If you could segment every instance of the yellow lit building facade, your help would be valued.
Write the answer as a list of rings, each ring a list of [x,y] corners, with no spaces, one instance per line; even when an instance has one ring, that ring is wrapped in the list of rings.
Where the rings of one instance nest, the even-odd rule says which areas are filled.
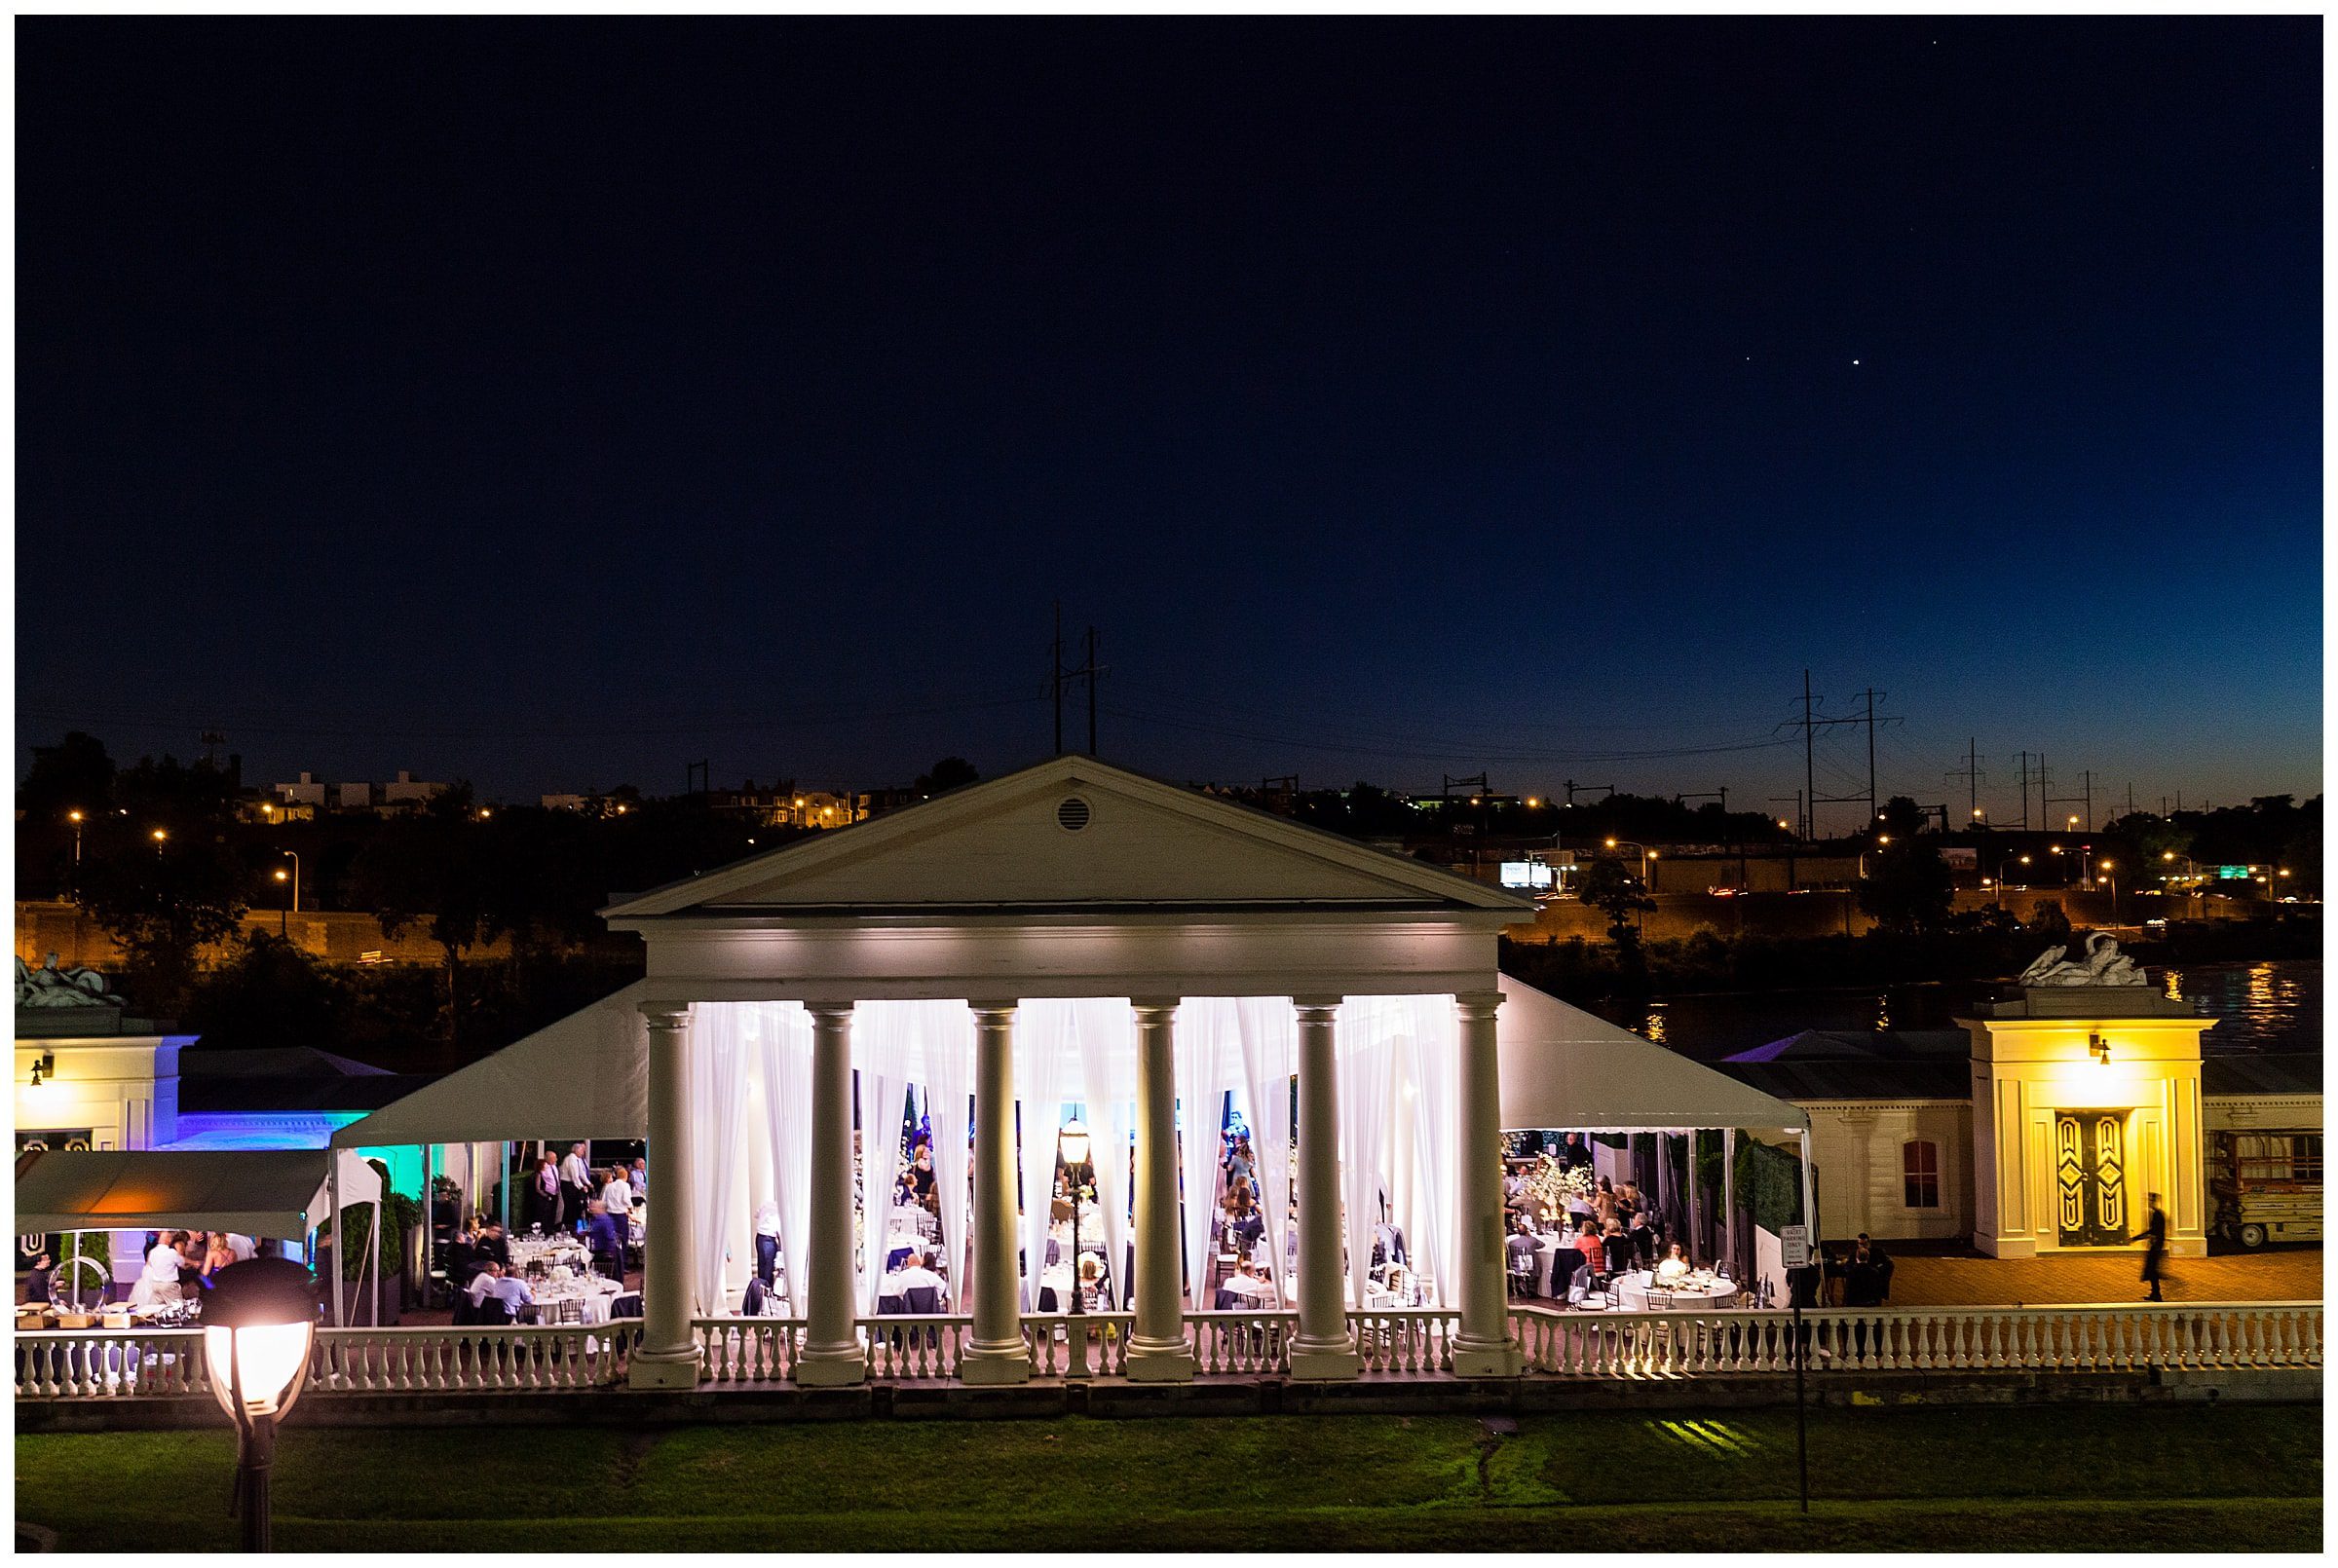
[[[2171,1256],[2204,1256],[2214,1205],[2205,1177],[2201,1035],[2215,1022],[2143,987],[2037,987],[1959,1021],[1972,1037],[1975,1245],[1993,1256],[2020,1258],[2075,1251],[2141,1251],[2150,1192],[2161,1195]]]

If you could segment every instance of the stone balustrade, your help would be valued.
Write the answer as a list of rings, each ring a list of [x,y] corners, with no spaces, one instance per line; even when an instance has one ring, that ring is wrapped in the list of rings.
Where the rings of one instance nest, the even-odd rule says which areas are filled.
[[[1801,1318],[1812,1378],[1852,1372],[2070,1372],[2304,1370],[2322,1365],[2322,1306],[2312,1301],[1806,1311]],[[324,1328],[319,1332],[308,1395],[569,1391],[620,1384],[640,1325],[630,1320],[612,1325],[455,1327]],[[1520,1306],[1508,1318],[1530,1378],[1631,1380],[1790,1376],[1793,1369],[1793,1315],[1780,1311],[1566,1312]],[[15,1334],[19,1400],[209,1398],[199,1329],[20,1330]],[[799,1319],[723,1317],[692,1321],[705,1386],[716,1389],[790,1382],[804,1344]],[[1429,1379],[1450,1375],[1460,1314],[1447,1309],[1349,1310],[1347,1317],[1366,1376]],[[1287,1375],[1299,1314],[1290,1310],[1188,1313],[1184,1324],[1196,1367],[1204,1377]],[[1108,1311],[1089,1315],[1025,1314],[1020,1321],[1034,1377],[1124,1378],[1133,1314]],[[872,1380],[956,1380],[972,1329],[966,1315],[867,1317],[856,1322]]]

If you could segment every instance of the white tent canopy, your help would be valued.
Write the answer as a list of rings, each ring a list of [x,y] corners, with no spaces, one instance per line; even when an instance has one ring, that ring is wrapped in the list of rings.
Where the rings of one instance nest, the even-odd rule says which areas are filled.
[[[638,982],[336,1131],[330,1141],[340,1147],[523,1141],[548,1135],[581,1139],[642,1139],[647,1129],[647,1027],[639,1007],[643,986]]]
[[[1657,1132],[1714,1128],[1803,1132],[1808,1118],[1800,1108],[1762,1093],[1504,975],[1499,984],[1505,1000],[1498,1014],[1499,1068],[1503,1128],[1512,1130],[1550,1129],[1611,1132]]]
[[[328,1157],[322,1150],[110,1151],[38,1151],[22,1157],[15,1180],[16,1226],[19,1234],[101,1230],[203,1229],[295,1241],[328,1218]],[[345,1151],[338,1155],[342,1204],[349,1206],[378,1204],[381,1188],[379,1174],[361,1158]]]

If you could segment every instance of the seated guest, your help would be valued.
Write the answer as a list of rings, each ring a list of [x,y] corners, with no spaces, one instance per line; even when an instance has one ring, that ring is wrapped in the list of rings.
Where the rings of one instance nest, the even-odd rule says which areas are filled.
[[[1573,1246],[1583,1254],[1585,1271],[1592,1276],[1604,1272],[1604,1252],[1601,1239],[1595,1231],[1593,1221],[1588,1218],[1580,1222]]]
[[[239,1260],[223,1233],[213,1233],[208,1236],[201,1275],[202,1285],[207,1290],[215,1284],[218,1272]]]
[[[1605,1264],[1604,1274],[1614,1276],[1629,1272],[1635,1264],[1634,1248],[1619,1219],[1610,1216],[1603,1227],[1601,1239]]]
[[[887,1292],[901,1294],[908,1311],[914,1314],[929,1314],[943,1311],[946,1300],[946,1281],[928,1266],[926,1256],[913,1250],[904,1261],[903,1267],[886,1281]]]
[[[476,1245],[478,1254],[484,1258],[491,1258],[509,1270],[511,1262],[508,1238],[500,1221],[490,1219],[483,1222],[479,1230]]]
[[[50,1254],[43,1251],[35,1259],[25,1279],[23,1299],[27,1304],[45,1305],[49,1303],[54,1282],[54,1262]]]
[[[907,1173],[913,1203],[930,1206],[935,1196],[936,1186],[931,1148],[929,1144],[921,1144]]]
[[[771,1297],[762,1279],[750,1276],[742,1295],[740,1314],[746,1317],[760,1317],[766,1315]]]
[[[1531,1284],[1535,1272],[1537,1246],[1527,1220],[1522,1216],[1514,1221],[1511,1233],[1504,1244],[1509,1275],[1515,1277],[1522,1277]]]
[[[524,1280],[507,1273],[503,1264],[490,1259],[473,1278],[466,1293],[471,1309],[473,1323],[481,1324],[517,1322],[522,1308],[534,1305],[533,1290]]]
[[[1649,1215],[1643,1211],[1638,1211],[1632,1214],[1627,1236],[1635,1254],[1643,1266],[1649,1265],[1654,1259],[1655,1234],[1649,1223]]]
[[[1654,1272],[1657,1282],[1667,1284],[1676,1283],[1685,1278],[1693,1269],[1682,1245],[1677,1242],[1670,1245],[1666,1257],[1656,1265]]]
[[[607,1277],[622,1283],[625,1241],[622,1233],[601,1199],[587,1201],[584,1236],[588,1247],[592,1252],[597,1270]]]

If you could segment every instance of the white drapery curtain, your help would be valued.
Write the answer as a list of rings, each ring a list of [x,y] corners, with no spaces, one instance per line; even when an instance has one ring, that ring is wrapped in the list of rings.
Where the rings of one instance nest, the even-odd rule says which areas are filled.
[[[811,1203],[811,1018],[799,1002],[723,1004],[754,1019],[773,1159],[773,1184],[780,1216],[781,1254],[790,1311],[800,1317],[807,1311],[806,1287],[810,1267],[809,1217]]]
[[[921,1002],[923,1064],[914,1069],[925,1090],[925,1108],[932,1130],[935,1176],[951,1310],[963,1309],[968,1242],[973,1020],[970,1008],[962,1002]]]
[[[1133,1010],[1123,1004],[1076,1013],[1075,1022],[1085,1109],[1113,1303],[1120,1305],[1131,1298],[1129,1229],[1135,1050]]]
[[[1277,1290],[1288,1294],[1287,1246],[1290,1200],[1291,1082],[1296,1059],[1296,1016],[1292,1003],[1282,998],[1241,998],[1236,1007],[1257,1186],[1266,1228],[1263,1239]]]
[[[1458,1028],[1450,995],[1396,995],[1346,998],[1337,1027],[1340,1078],[1342,1196],[1350,1288],[1359,1303],[1365,1296],[1376,1228],[1385,1218],[1402,1232],[1416,1273],[1426,1275],[1440,1303],[1452,1301],[1460,1236],[1455,1171]]]
[[[1387,1004],[1395,998],[1347,997],[1340,1006],[1336,1024],[1340,1129],[1341,1190],[1350,1302],[1360,1307],[1366,1300],[1374,1234],[1383,1217],[1382,1199],[1388,1188],[1390,1107],[1394,1087],[1394,1036],[1398,1021]]]
[[[728,1311],[725,1288],[727,1245],[737,1192],[736,1179],[745,1129],[744,1077],[754,1024],[732,1006],[695,1007],[688,1041],[692,1107],[690,1155],[695,1212],[690,1217],[694,1254],[693,1288],[698,1314],[719,1315]]]
[[[858,1298],[863,1316],[875,1316],[886,1260],[895,1187],[901,1168],[901,1134],[913,1059],[917,1055],[924,1021],[922,1002],[862,1002],[855,1007],[852,1023],[852,1054],[859,1098],[862,1213]]]
[[[1183,1245],[1188,1298],[1195,1310],[1208,1310],[1214,1303],[1208,1285],[1213,1253],[1208,1237],[1219,1209],[1216,1198],[1225,1095],[1240,1074],[1239,1010],[1228,998],[1187,998],[1181,1003],[1176,1024],[1175,1061],[1183,1196]]]
[[[1015,1073],[1019,1112],[1019,1146],[1023,1299],[1025,1310],[1038,1311],[1041,1271],[1045,1268],[1058,1137],[1075,1032],[1075,1008],[1080,1004],[1069,1000],[1032,999],[1021,1002],[1016,1020]],[[1059,1300],[1059,1310],[1070,1304]]]

